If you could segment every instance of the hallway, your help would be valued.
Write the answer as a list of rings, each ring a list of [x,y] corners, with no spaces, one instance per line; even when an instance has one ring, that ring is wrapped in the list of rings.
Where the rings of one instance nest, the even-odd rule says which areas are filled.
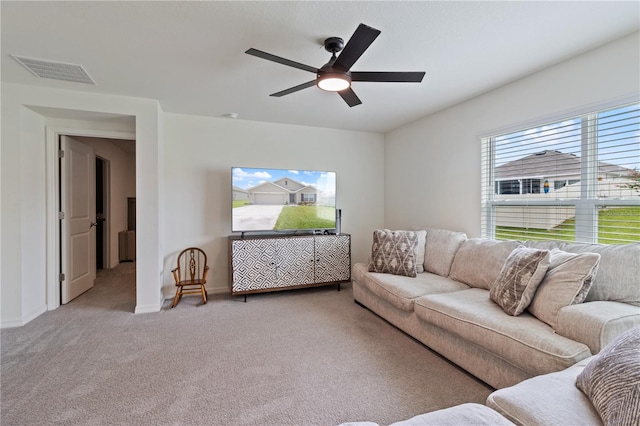
[[[97,271],[97,276],[93,288],[78,297],[66,305],[61,306],[58,310],[73,309],[83,309],[87,307],[95,307],[107,310],[116,310],[134,313],[136,301],[136,262],[124,262],[111,269],[102,269]]]

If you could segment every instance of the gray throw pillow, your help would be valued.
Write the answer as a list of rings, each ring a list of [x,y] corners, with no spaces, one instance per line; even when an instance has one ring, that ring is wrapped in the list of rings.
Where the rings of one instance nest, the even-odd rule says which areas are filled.
[[[552,249],[550,253],[550,263],[546,274],[539,286],[528,308],[529,312],[545,323],[556,329],[559,310],[566,306],[583,302],[591,286],[599,265],[600,255],[596,253],[582,253],[578,254],[568,253],[558,249]]]
[[[636,326],[617,337],[592,359],[578,376],[576,382],[576,387],[586,394],[593,404],[605,425],[640,425],[640,326]]]
[[[396,275],[401,275],[411,277],[416,277],[416,246],[418,242],[418,231],[401,231],[375,230],[373,234],[373,241],[371,257],[368,270],[372,272],[388,273]]]
[[[544,278],[549,266],[549,251],[529,248],[523,246],[514,249],[508,257],[499,275],[490,290],[490,299],[499,305],[508,314],[514,316],[520,315],[529,305],[539,285]]]

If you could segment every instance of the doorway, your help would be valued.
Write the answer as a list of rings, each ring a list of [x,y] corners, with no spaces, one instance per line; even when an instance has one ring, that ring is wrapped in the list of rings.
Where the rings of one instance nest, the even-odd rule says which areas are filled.
[[[103,272],[110,275],[119,264],[119,233],[130,228],[130,199],[135,200],[135,140],[114,139],[90,136],[67,136],[60,133],[60,140],[70,141],[86,147],[91,153],[91,178],[79,183],[77,189],[67,190],[64,181],[71,182],[72,171],[67,171],[67,179],[60,175],[58,192],[60,211],[64,211],[63,206],[67,206],[67,210],[58,223],[60,231],[59,263],[60,269],[59,304],[66,304],[82,292],[72,293],[72,298],[64,296],[70,294],[67,288],[70,282],[83,273],[92,277],[91,283],[84,287],[82,293],[91,288],[96,277]],[[88,215],[91,232],[88,248],[70,249],[72,240],[67,236],[66,228],[70,229],[72,221],[79,214],[68,207],[69,199],[73,200],[78,197],[79,190],[91,186],[91,191],[79,198],[88,198],[90,206]],[[71,169],[77,168],[76,156],[75,152],[61,155],[59,170],[68,170],[65,162],[70,161],[73,165]]]

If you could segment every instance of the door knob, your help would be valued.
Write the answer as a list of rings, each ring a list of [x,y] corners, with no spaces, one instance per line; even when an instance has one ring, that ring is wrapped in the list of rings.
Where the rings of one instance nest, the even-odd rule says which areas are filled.
[[[93,227],[98,225],[98,223],[96,222],[91,222],[90,227],[90,229]]]

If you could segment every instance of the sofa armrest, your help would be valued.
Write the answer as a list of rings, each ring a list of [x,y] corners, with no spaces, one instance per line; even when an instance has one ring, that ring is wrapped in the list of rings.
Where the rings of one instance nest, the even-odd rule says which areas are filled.
[[[536,376],[509,387],[496,390],[486,399],[486,405],[491,408],[517,425],[536,426],[561,425],[603,425],[599,415],[589,398],[575,386],[576,378],[593,357],[589,357],[566,369],[557,372]]]
[[[563,336],[586,344],[590,349],[592,354],[596,354],[614,338],[628,329],[640,324],[640,307],[618,302],[606,301],[595,301],[563,307],[559,312],[556,332]]]

